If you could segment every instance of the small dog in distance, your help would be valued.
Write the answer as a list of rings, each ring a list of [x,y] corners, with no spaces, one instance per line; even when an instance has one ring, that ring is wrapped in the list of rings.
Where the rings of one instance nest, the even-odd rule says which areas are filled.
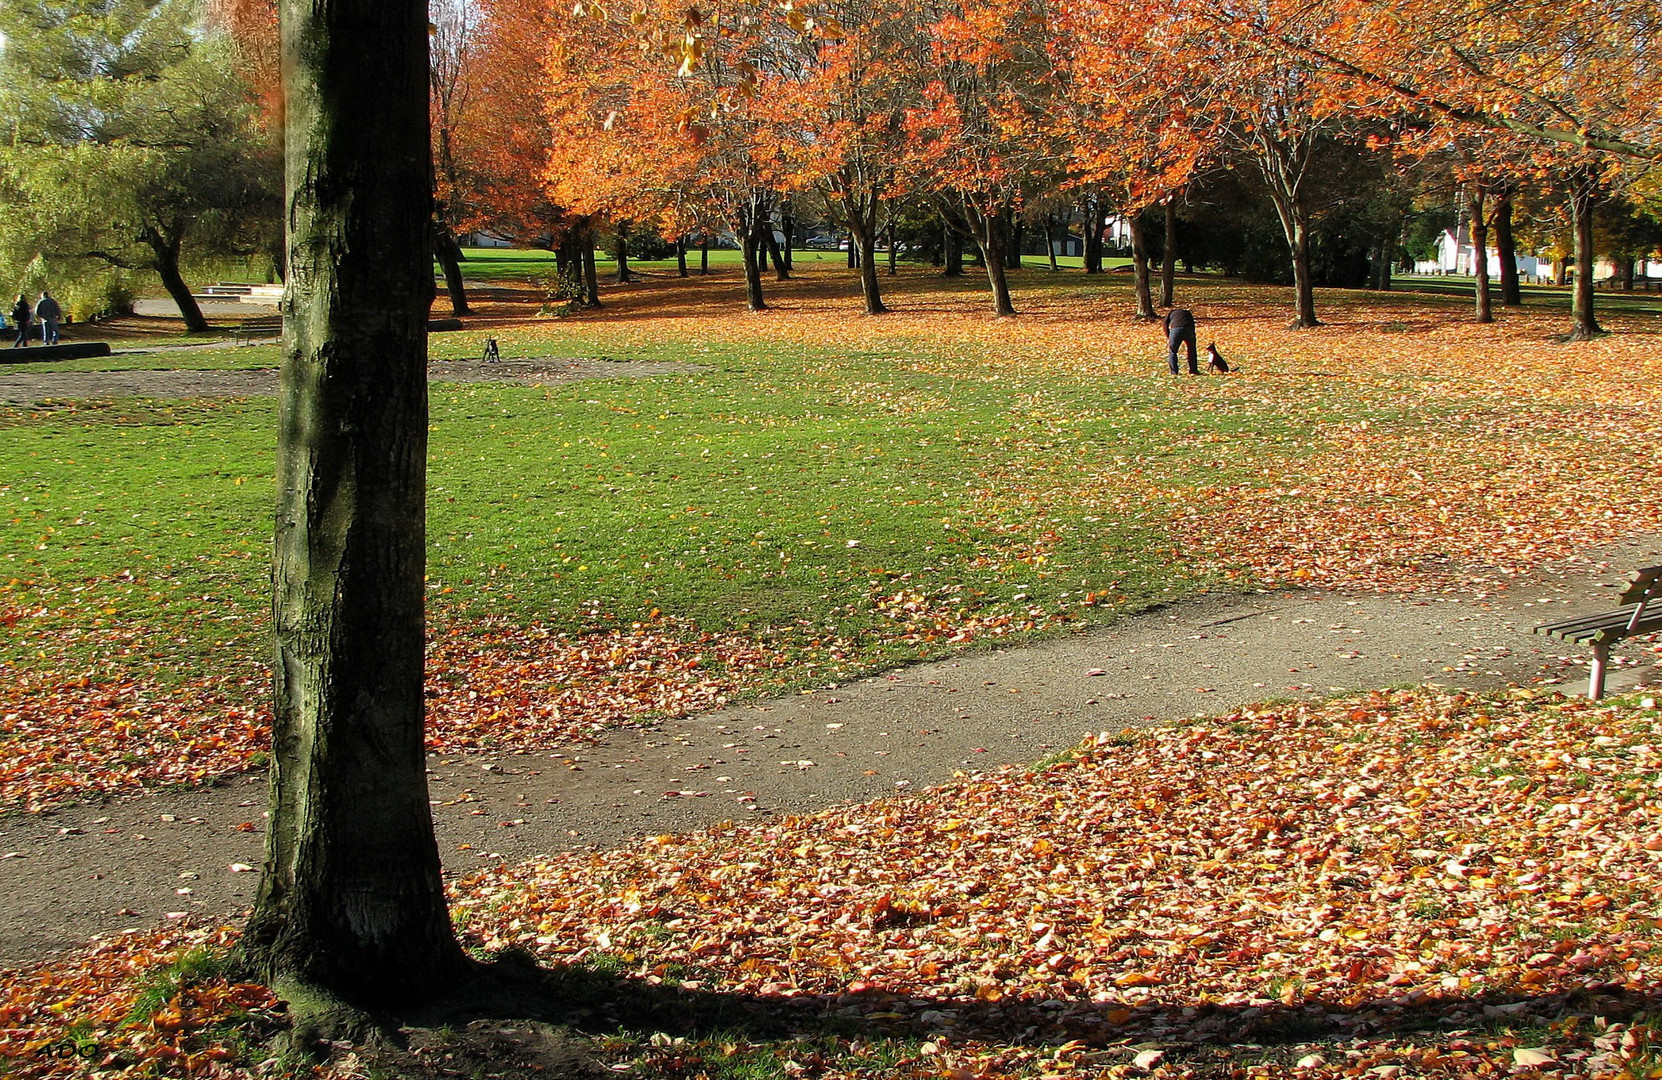
[[[1231,371],[1230,367],[1218,350],[1214,343],[1209,342],[1206,348],[1208,359],[1208,368],[1210,372],[1222,374]]]

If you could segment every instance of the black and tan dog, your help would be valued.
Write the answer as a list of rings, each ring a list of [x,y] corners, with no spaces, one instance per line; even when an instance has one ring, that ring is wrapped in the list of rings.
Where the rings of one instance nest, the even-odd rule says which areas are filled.
[[[1208,359],[1208,371],[1221,374],[1230,372],[1231,368],[1219,352],[1215,344],[1209,342],[1206,348]]]

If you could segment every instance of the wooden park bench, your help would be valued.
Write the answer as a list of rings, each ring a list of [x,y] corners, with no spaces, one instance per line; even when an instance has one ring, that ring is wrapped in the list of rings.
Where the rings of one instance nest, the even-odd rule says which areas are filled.
[[[1610,645],[1625,638],[1662,630],[1662,601],[1652,608],[1652,602],[1662,600],[1662,566],[1637,569],[1629,575],[1629,585],[1619,598],[1620,607],[1603,612],[1571,618],[1534,627],[1534,632],[1568,643],[1590,645],[1594,654],[1589,676],[1588,696],[1590,700],[1602,699]]]
[[[279,315],[246,317],[232,331],[232,338],[246,345],[256,339],[280,337],[283,329],[283,317]]]

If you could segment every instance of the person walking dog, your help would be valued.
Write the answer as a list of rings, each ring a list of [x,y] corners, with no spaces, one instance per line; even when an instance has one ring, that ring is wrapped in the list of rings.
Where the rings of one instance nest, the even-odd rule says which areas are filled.
[[[1171,375],[1179,374],[1178,348],[1181,344],[1187,347],[1187,362],[1189,374],[1199,375],[1197,351],[1197,331],[1195,317],[1188,309],[1173,307],[1165,316],[1163,322],[1168,338],[1168,362]]]
[[[62,310],[57,300],[47,290],[43,290],[35,306],[34,316],[41,324],[41,337],[44,345],[59,345],[59,326],[62,316]]]

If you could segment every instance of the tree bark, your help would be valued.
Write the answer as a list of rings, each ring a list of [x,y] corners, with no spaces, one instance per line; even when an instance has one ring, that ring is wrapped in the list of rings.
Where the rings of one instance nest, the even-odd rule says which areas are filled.
[[[585,225],[581,232],[580,241],[580,255],[584,296],[582,306],[593,309],[602,307],[598,289],[598,279],[594,228],[592,223]]]
[[[165,234],[155,227],[146,227],[141,238],[151,249],[153,256],[152,264],[170,297],[176,304],[186,325],[187,332],[195,334],[209,332],[210,328],[180,269],[179,258],[183,229],[177,227]]]
[[[686,240],[684,236],[677,237],[675,245],[678,274],[681,278],[689,277],[686,254]]]
[[[764,248],[775,269],[777,282],[790,280],[789,266],[782,253],[781,246],[773,234],[771,223],[767,223],[764,227],[764,234],[763,238]]]
[[[282,0],[289,276],[279,418],[278,504],[274,550],[274,750],[264,873],[240,950],[243,963],[292,1002],[336,1001],[367,1009],[398,1008],[450,989],[470,964],[455,940],[443,892],[425,771],[423,698],[427,320],[433,295],[426,5],[409,0]]]
[[[628,221],[619,221],[616,226],[616,243],[615,254],[616,268],[615,283],[620,284],[628,283],[631,279],[631,273],[629,268],[627,246],[629,227]]]
[[[1473,248],[1474,272],[1474,312],[1478,324],[1493,323],[1492,302],[1488,265],[1488,223],[1486,217],[1486,197],[1482,183],[1473,186],[1470,214],[1470,229]]]
[[[963,253],[962,236],[943,215],[943,276],[951,278],[962,276],[963,270]]]
[[[1131,232],[1136,305],[1136,317],[1151,320],[1158,317],[1153,305],[1151,282],[1151,271],[1143,220],[1141,212],[1133,212],[1125,216]]]
[[[710,238],[707,232],[701,235],[700,254],[700,275],[706,275],[709,273],[709,264]]]
[[[1499,268],[1501,302],[1503,306],[1521,306],[1522,302],[1513,229],[1513,205],[1511,187],[1502,187],[1497,196],[1495,210],[1495,237]]]
[[[460,265],[463,254],[454,234],[436,215],[433,224],[433,246],[434,256],[440,264],[446,283],[446,288],[453,315],[459,316],[472,314],[466,295],[465,284]]]
[[[970,220],[977,246],[980,252],[993,296],[996,315],[1003,318],[1017,315],[1011,296],[1003,256],[1007,241],[1003,227],[1004,216],[999,213],[983,214],[974,209],[969,209]]]
[[[1177,226],[1176,196],[1172,195],[1164,204],[1164,240],[1161,269],[1161,289],[1160,306],[1169,308],[1174,305],[1175,295],[1176,252]]]
[[[787,197],[781,208],[781,231],[784,237],[782,255],[784,268],[788,271],[794,270],[794,256],[796,221],[791,201]]]
[[[1091,274],[1101,273],[1103,269],[1103,247],[1102,234],[1106,224],[1105,204],[1100,196],[1091,196],[1088,201],[1086,214],[1087,228],[1084,250],[1084,268],[1086,273]]]
[[[1290,240],[1294,278],[1296,305],[1294,328],[1307,329],[1321,325],[1316,315],[1313,291],[1313,280],[1310,264],[1310,245],[1308,224],[1301,219],[1295,222]]]
[[[881,314],[888,310],[882,301],[875,257],[875,229],[861,228],[851,233],[859,249],[858,265],[865,314]]]
[[[1599,196],[1598,180],[1591,170],[1584,170],[1572,177],[1570,194],[1574,233],[1575,278],[1572,305],[1573,326],[1569,336],[1571,340],[1589,340],[1604,333],[1596,318],[1594,304],[1594,212]]]
[[[750,221],[741,221],[739,230],[745,283],[747,307],[753,312],[767,309],[762,290],[762,272],[766,257],[764,252],[758,219],[761,215],[753,215]]]

